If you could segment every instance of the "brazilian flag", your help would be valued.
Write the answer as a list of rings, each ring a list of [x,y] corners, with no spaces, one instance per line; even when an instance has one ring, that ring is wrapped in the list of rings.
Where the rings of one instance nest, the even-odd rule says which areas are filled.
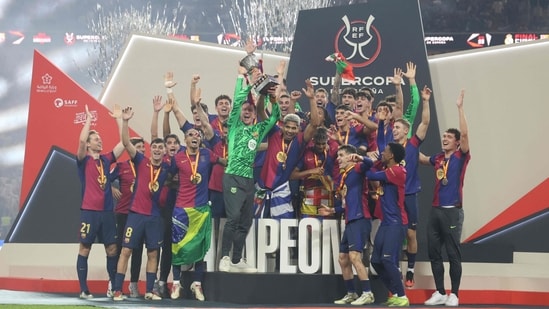
[[[210,247],[211,237],[211,210],[209,205],[190,208],[181,208],[175,207],[173,212],[172,221],[172,265],[188,265],[203,260],[203,259]]]

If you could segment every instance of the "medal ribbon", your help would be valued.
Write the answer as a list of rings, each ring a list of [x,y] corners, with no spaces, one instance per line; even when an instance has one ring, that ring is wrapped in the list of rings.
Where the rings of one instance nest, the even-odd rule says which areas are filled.
[[[324,149],[324,160],[323,160],[321,165],[319,166],[318,161],[318,159],[316,153],[314,153],[315,168],[316,167],[320,167],[324,167],[324,166],[326,162],[327,155],[327,151],[328,150]]]
[[[225,141],[223,140],[222,139],[222,144],[223,158],[226,158],[227,146]],[[220,121],[218,117],[217,121],[218,119],[217,125],[218,123],[218,128],[221,135],[223,131],[221,130],[223,130],[221,121]]]
[[[157,181],[158,180],[161,169],[160,165],[157,170],[156,168],[156,171],[154,171],[155,167],[152,163],[151,161],[150,164],[150,177],[151,179],[150,184],[151,188]]]
[[[284,140],[284,139],[283,137],[281,143],[282,153],[283,151],[286,155],[287,156],[292,143],[293,143],[293,140],[291,141],[290,142],[286,150],[286,144]]]
[[[346,178],[350,170],[354,168],[355,166],[355,164],[353,164],[350,166],[346,168],[341,177],[340,183],[337,191],[340,192],[343,188],[344,187]]]
[[[343,144],[346,145],[344,144],[348,144],[349,137],[350,131],[350,127],[345,134],[345,139]],[[338,131],[338,134],[340,141],[342,138],[340,131]]]
[[[134,164],[130,159],[129,162],[132,172],[134,179],[136,178],[136,173]]]
[[[101,158],[99,158],[99,165],[95,165],[97,169],[100,176],[99,176],[101,180],[102,181],[98,181],[100,185],[104,185],[106,182],[106,178],[104,172],[103,164]]]
[[[442,168],[444,172],[444,176],[443,179],[446,178],[447,180],[447,174],[450,158],[447,158],[449,159],[442,164]]]
[[[201,152],[197,151],[195,160],[194,164],[193,162],[191,162],[190,156],[187,148],[185,151],[185,152],[191,167],[191,172],[193,177],[195,177],[197,173],[198,164],[199,156],[200,158],[200,153]]]

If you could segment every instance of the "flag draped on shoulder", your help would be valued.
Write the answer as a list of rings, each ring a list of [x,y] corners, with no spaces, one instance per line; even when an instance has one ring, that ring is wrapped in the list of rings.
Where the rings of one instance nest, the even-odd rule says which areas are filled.
[[[210,247],[211,237],[211,214],[210,205],[191,208],[175,208],[172,217],[172,254],[172,265],[188,265],[202,260],[206,254]]]

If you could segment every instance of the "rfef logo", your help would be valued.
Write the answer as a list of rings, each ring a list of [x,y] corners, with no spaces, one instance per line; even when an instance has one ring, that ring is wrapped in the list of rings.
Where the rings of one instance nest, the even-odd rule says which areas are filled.
[[[371,14],[367,21],[359,20],[350,21],[347,15],[342,16],[343,25],[335,37],[335,51],[340,52],[353,67],[364,67],[369,65],[375,61],[381,50],[381,37],[379,31],[373,24],[375,17]]]

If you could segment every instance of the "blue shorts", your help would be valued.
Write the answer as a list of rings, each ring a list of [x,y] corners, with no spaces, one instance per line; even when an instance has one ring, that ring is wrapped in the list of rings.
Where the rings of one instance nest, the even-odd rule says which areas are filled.
[[[410,195],[405,195],[405,208],[408,218],[408,229],[415,230],[417,229],[418,217],[418,211],[419,213],[417,194],[408,194]]]
[[[371,230],[371,219],[361,218],[360,219],[354,220],[347,223],[344,230],[340,244],[340,253],[349,253],[349,251],[353,251],[362,252],[368,241]]]
[[[406,225],[383,225],[383,222],[377,231],[376,236],[374,242],[374,246],[371,258],[371,263],[382,263],[382,259],[387,259],[394,263],[394,262],[398,260],[402,246],[406,233]]]
[[[146,248],[153,250],[162,247],[164,239],[164,231],[163,220],[161,216],[152,216],[134,213],[135,212],[130,212],[128,216],[122,242],[122,246],[127,248],[134,249],[142,246],[145,241]]]
[[[88,245],[90,245],[95,242],[96,238],[102,244],[109,245],[117,242],[117,235],[115,215],[113,211],[101,211],[81,210],[80,221],[79,242]]]

